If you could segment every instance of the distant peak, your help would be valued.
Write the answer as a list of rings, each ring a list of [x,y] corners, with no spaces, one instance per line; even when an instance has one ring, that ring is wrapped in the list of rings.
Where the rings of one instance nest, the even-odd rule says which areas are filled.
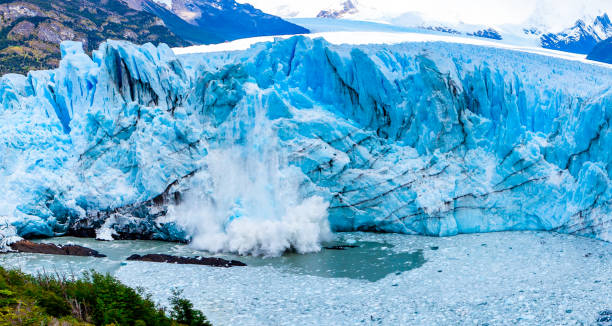
[[[317,15],[317,18],[331,18],[335,19],[344,17],[344,16],[357,13],[358,9],[355,0],[347,0],[340,4],[340,8],[334,9],[329,9],[320,11]]]

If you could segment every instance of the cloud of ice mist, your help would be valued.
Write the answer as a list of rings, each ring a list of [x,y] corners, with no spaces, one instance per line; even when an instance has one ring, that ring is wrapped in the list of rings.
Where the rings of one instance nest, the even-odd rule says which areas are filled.
[[[249,255],[278,256],[291,249],[299,253],[315,252],[321,250],[321,243],[332,239],[327,212],[328,202],[318,196],[306,197],[300,194],[299,188],[305,177],[300,169],[288,164],[271,123],[265,116],[265,109],[260,104],[259,109],[252,110],[244,106],[236,109],[221,127],[225,131],[221,146],[210,151],[205,160],[205,168],[191,179],[190,191],[184,194],[184,200],[178,205],[170,208],[167,218],[178,223],[192,238],[191,245],[198,249],[214,252],[226,252]],[[249,100],[251,106],[258,106],[253,104],[261,100],[254,97]]]

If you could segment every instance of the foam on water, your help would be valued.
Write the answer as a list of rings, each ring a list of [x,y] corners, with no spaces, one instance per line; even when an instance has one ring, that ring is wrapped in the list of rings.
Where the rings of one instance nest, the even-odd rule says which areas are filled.
[[[217,143],[204,160],[205,168],[190,181],[192,185],[180,204],[170,207],[168,216],[163,218],[176,222],[185,229],[190,236],[194,248],[215,252],[229,252],[245,255],[249,254],[271,256],[277,256],[288,250],[294,250],[300,253],[315,252],[321,249],[320,243],[332,238],[327,215],[328,202],[318,196],[304,196],[300,194],[299,186],[306,178],[299,168],[288,164],[287,155],[280,146],[278,138],[259,96],[251,95],[248,106],[242,106],[232,112],[234,116],[221,126],[223,131]]]

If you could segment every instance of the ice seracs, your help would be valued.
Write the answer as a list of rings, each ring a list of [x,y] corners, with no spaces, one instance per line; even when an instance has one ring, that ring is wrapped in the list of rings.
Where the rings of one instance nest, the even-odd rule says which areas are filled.
[[[258,44],[244,51],[193,54],[177,57],[167,46],[137,45],[114,41],[106,42],[89,59],[74,42],[63,45],[63,61],[57,70],[32,72],[28,76],[6,75],[0,81],[0,190],[4,195],[0,211],[20,236],[47,236],[65,234],[127,238],[195,240],[211,232],[220,239],[220,248],[201,240],[204,249],[274,255],[290,248],[305,252],[317,250],[329,231],[362,230],[445,236],[463,233],[509,230],[550,230],[612,240],[610,120],[612,116],[612,68],[606,66],[491,46],[424,41],[387,45],[333,45],[322,39],[295,37]],[[227,191],[226,177],[241,181],[253,193]],[[260,224],[271,224],[280,232],[247,234]],[[191,206],[188,220],[171,214]],[[249,167],[237,163],[243,155],[250,156]],[[260,215],[258,202],[271,214]]]

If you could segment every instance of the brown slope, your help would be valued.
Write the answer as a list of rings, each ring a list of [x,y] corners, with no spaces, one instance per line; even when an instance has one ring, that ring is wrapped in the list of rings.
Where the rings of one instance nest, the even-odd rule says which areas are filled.
[[[132,9],[120,0],[36,0],[20,1],[0,0],[0,74],[13,73],[26,73],[30,70],[55,68],[60,60],[59,42],[66,40],[82,41],[87,51],[90,52],[98,47],[100,43],[107,39],[124,39],[136,43],[165,43],[171,46],[181,46],[189,44],[171,32],[160,19],[149,13]]]

